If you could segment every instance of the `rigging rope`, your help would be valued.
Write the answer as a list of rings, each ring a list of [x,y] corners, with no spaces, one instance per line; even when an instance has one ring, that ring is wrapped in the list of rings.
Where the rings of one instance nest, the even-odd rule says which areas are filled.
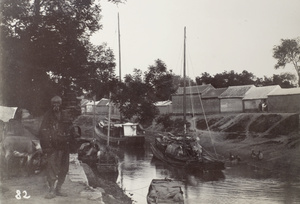
[[[212,145],[214,149],[215,154],[217,157],[218,159],[218,157],[215,147],[212,137],[211,133],[207,119],[203,104],[202,100],[201,93],[199,93],[199,88],[197,85],[197,90],[201,106],[203,112],[203,116],[204,116],[208,132],[209,132],[210,140],[211,138]]]
[[[211,133],[207,119],[203,104],[201,94],[199,90],[199,87],[200,86],[196,85],[198,96],[200,101],[201,109],[202,109],[204,118],[206,123],[207,129],[208,130],[211,142],[214,149],[215,154],[217,158],[218,158],[218,157],[215,147],[212,137]],[[193,103],[192,96],[191,98],[192,104],[192,108],[193,110],[194,111],[193,107]],[[191,93],[191,90],[190,88],[190,92]],[[194,115],[194,113],[193,111],[193,115]],[[188,55],[189,57],[189,52]],[[190,94],[190,96],[192,95]]]

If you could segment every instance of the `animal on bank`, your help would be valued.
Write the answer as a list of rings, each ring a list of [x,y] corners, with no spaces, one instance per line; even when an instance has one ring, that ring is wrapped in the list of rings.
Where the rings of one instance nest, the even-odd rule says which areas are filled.
[[[231,163],[237,163],[241,162],[241,158],[237,155],[233,155],[230,151],[229,155],[229,159]]]
[[[259,150],[257,154],[254,150],[252,150],[251,155],[251,157],[252,159],[261,160],[263,159],[263,153],[260,151]]]
[[[38,140],[32,140],[31,138],[23,136],[6,136],[3,140],[1,146],[1,156],[4,161],[5,169],[7,173],[8,176],[10,176],[11,169],[9,168],[13,167],[12,164],[13,159],[16,158],[20,159],[25,166],[26,170],[28,174],[33,170],[32,161],[33,157],[36,155],[40,155],[42,154],[42,150],[40,144]],[[20,167],[20,165],[17,166]]]

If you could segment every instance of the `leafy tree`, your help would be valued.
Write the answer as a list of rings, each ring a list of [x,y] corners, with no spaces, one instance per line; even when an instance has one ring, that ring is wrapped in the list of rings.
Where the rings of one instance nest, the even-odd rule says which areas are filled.
[[[155,100],[155,96],[153,88],[147,84],[143,82],[142,77],[142,71],[136,68],[133,75],[128,74],[125,77],[124,83],[119,83],[118,89],[113,96],[112,99],[114,102],[120,105],[120,111],[124,117],[124,118],[129,119],[136,118],[138,122],[144,123],[151,122],[155,117],[158,113],[157,109],[154,105]]]
[[[171,131],[174,125],[174,121],[171,119],[171,115],[169,114],[164,114],[160,115],[160,116],[156,118],[156,123],[158,124],[162,124],[164,128],[165,131]]]
[[[62,94],[68,91],[80,91],[83,89],[94,92],[100,95],[106,94],[106,91],[94,90],[94,88],[104,84],[106,80],[114,81],[114,75],[112,73],[114,65],[113,61],[114,57],[111,50],[104,46],[92,47],[89,42],[89,37],[96,31],[101,29],[100,18],[100,5],[93,0],[70,0],[62,1],[50,0],[46,1],[38,0],[2,0],[0,3],[0,13],[1,17],[0,30],[1,45],[0,46],[0,57],[1,61],[0,84],[1,88],[0,103],[4,105],[11,105],[26,108],[32,112],[36,112],[46,106],[48,106],[49,100],[54,94]],[[119,3],[121,1],[111,0],[115,3]]]
[[[179,79],[178,77],[179,81],[179,85],[180,87],[184,87],[184,80],[186,84],[186,88],[188,86],[192,86],[196,85],[196,81],[195,83],[190,77],[186,76],[185,80],[183,77],[179,76],[178,75]]]
[[[96,99],[100,99],[104,97],[109,97],[109,92],[113,92],[114,87],[117,86],[117,78],[115,74],[115,58],[112,50],[105,44],[97,46],[90,44],[88,46],[89,54],[88,58],[88,62],[83,68],[78,78],[78,82],[79,86],[85,90],[90,90],[90,97],[95,96],[96,94]]]
[[[272,85],[280,85],[282,89],[283,88],[289,88],[296,87],[297,85],[297,79],[295,75],[290,73],[283,73],[279,75],[275,74],[274,73],[272,77],[266,77],[265,75],[263,79],[258,79],[257,81],[257,85],[261,85],[265,86]]]
[[[213,78],[209,73],[205,72],[201,74],[201,77],[197,76],[199,77],[196,77],[196,84],[200,85],[205,84],[212,84],[213,80]]]
[[[286,65],[287,64],[291,63],[294,67],[298,75],[298,86],[300,86],[300,64],[299,66],[300,58],[300,46],[299,39],[282,39],[280,45],[274,47],[273,50],[273,56],[276,60],[277,58],[277,63],[275,65],[275,69],[282,68],[284,68]]]
[[[166,65],[162,60],[158,59],[155,61],[155,65],[151,65],[145,73],[144,79],[145,83],[152,87],[155,93],[154,92],[157,101],[162,101],[170,99],[171,95],[176,92],[176,91],[178,87],[174,83],[174,79],[175,75],[170,71],[167,70],[167,66]]]
[[[240,74],[235,72],[232,70],[230,71],[225,71],[221,73],[218,73],[212,77],[212,76],[205,72],[206,73],[203,73],[201,77],[197,77],[196,80],[197,84],[210,84],[217,88],[227,87],[230,86],[245,85],[254,84],[256,80],[256,78],[253,73],[249,72],[245,70],[241,73]]]

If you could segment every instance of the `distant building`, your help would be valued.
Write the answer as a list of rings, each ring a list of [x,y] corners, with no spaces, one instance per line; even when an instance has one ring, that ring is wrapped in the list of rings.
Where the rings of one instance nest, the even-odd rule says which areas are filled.
[[[91,102],[87,99],[82,99],[80,103],[81,109],[81,113],[84,114],[87,112],[87,103]]]
[[[268,94],[268,108],[269,112],[289,113],[300,113],[300,88],[287,88],[285,89],[279,89],[275,90]]]
[[[278,90],[282,88],[278,85],[274,85],[275,86],[252,87],[249,91],[248,91],[243,99],[244,111],[245,112],[259,112],[259,105],[262,101],[266,100],[267,103],[268,94],[275,90]]]
[[[192,86],[186,87],[186,114],[202,114],[203,112],[201,105],[200,98],[202,94],[211,89],[216,89],[210,84],[206,85]],[[176,94],[172,95],[172,106],[173,114],[183,114],[183,103],[184,91],[184,87],[179,87]]]
[[[244,111],[243,102],[243,98],[244,98],[246,94],[250,89],[256,87],[253,85],[245,85],[241,86],[230,86],[219,96],[220,102],[220,111],[221,113],[234,112],[242,112]]]
[[[165,114],[172,113],[172,101],[168,100],[166,101],[159,101],[154,104],[158,109],[160,114]]]
[[[94,113],[99,115],[108,115],[109,105],[109,99],[103,98],[101,100],[97,101],[90,100],[85,104],[85,108],[83,107],[82,106],[82,110],[86,110],[85,114],[94,114]],[[118,108],[115,104],[111,103],[111,114],[114,115],[120,115],[119,109]]]
[[[210,114],[216,113],[220,113],[220,101],[219,97],[223,92],[227,90],[227,88],[219,88],[217,89],[210,89],[203,93],[201,96],[203,107],[205,111],[205,113]],[[197,106],[201,105],[202,104],[198,104]]]

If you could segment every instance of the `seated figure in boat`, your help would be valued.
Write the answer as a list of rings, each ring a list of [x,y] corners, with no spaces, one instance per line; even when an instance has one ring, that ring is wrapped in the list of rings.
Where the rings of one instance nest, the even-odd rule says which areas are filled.
[[[177,156],[183,156],[184,152],[183,151],[182,146],[180,146],[178,151]]]
[[[108,146],[104,151],[98,151],[97,156],[100,163],[103,162],[101,163],[105,162],[103,163],[111,162],[111,163],[115,162],[116,158],[116,155],[111,151],[110,150]]]
[[[194,156],[200,160],[202,159],[202,147],[199,143],[195,142],[193,143],[191,143],[193,154]]]
[[[89,164],[93,164],[97,159],[97,152],[99,151],[100,147],[100,145],[94,140],[93,140],[89,142],[82,143],[79,149],[78,150],[78,159],[85,163]]]

